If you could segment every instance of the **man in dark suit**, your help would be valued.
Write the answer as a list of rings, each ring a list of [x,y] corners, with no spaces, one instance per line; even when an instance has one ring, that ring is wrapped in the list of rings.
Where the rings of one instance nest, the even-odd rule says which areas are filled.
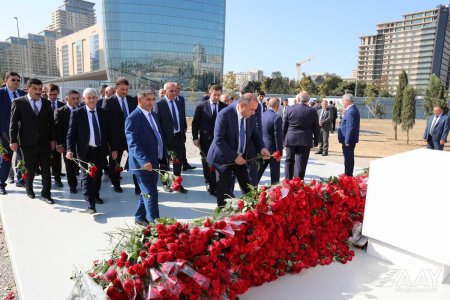
[[[243,194],[248,194],[250,181],[246,167],[246,162],[245,158],[248,144],[253,141],[256,151],[262,154],[264,159],[270,159],[270,153],[264,146],[260,130],[256,128],[256,119],[254,115],[258,106],[258,102],[253,93],[244,93],[238,101],[225,108],[218,114],[214,131],[214,138],[207,156],[207,160],[210,165],[213,165],[218,173],[218,179],[216,187],[216,193],[217,203],[219,208],[225,206],[225,199],[229,197],[231,174],[235,174]]]
[[[120,174],[115,171],[116,167],[119,165],[124,151],[128,150],[127,144],[124,127],[125,127],[125,121],[129,114],[135,110],[137,106],[137,99],[128,95],[129,84],[127,79],[121,77],[116,80],[116,94],[105,100],[102,107],[107,111],[109,120],[111,120],[112,130],[117,138],[118,143],[117,147],[118,155],[114,160],[110,154],[109,161],[110,168],[109,170],[109,174],[112,184],[114,187],[114,191],[121,193],[123,191],[120,185]],[[138,184],[134,175],[133,179],[135,186],[135,193],[138,194],[140,193]]]
[[[331,101],[330,102],[330,108],[332,115],[332,126],[331,133],[334,133],[336,124],[336,120],[338,116],[337,107],[336,109],[336,104]]]
[[[89,202],[87,212],[91,214],[96,213],[95,203],[102,205],[103,201],[100,197],[99,192],[101,185],[101,179],[104,160],[111,149],[112,159],[116,159],[118,154],[117,148],[118,140],[118,132],[111,131],[111,124],[114,123],[109,121],[107,112],[96,106],[98,97],[95,89],[88,88],[83,91],[83,99],[85,106],[77,109],[72,112],[69,128],[67,135],[67,149],[66,158],[70,160],[74,159],[74,153],[76,153],[78,159],[86,163],[81,163],[83,172],[83,188],[85,200]],[[97,171],[94,176],[90,176],[87,163],[91,163],[97,167]]]
[[[20,75],[15,72],[7,72],[5,76],[5,86],[0,89],[0,140],[7,153],[9,159],[4,160],[0,158],[0,194],[5,195],[7,194],[5,189],[6,185],[6,181],[10,172],[12,165],[11,161],[12,161],[13,152],[9,146],[9,131],[10,127],[11,105],[14,99],[26,95],[26,93],[19,89],[20,79]],[[16,185],[23,186],[23,180],[19,177],[22,174],[17,174],[18,177]],[[14,183],[14,179],[12,176],[12,182],[10,183]]]
[[[158,120],[161,126],[161,131],[164,143],[169,151],[170,151],[175,155],[175,159],[173,161],[173,171],[175,176],[181,176],[182,163],[182,159],[185,155],[184,138],[184,134],[187,127],[185,116],[185,112],[181,105],[181,103],[175,100],[177,91],[177,84],[173,82],[169,82],[164,85],[165,94],[164,98],[157,101],[153,107],[153,111],[157,114]],[[164,190],[168,192],[172,191],[171,187],[167,185],[164,185]],[[182,185],[179,191],[182,193],[186,193],[187,191]]]
[[[35,194],[33,190],[33,182],[36,170],[40,166],[42,177],[42,184],[41,197],[49,204],[55,203],[51,197],[50,153],[56,146],[56,132],[54,126],[54,117],[50,101],[40,98],[43,85],[39,79],[32,78],[27,81],[27,87],[28,95],[15,99],[12,105],[10,128],[10,148],[14,151],[18,151],[20,146],[23,153],[23,158],[29,174],[25,181],[26,192],[29,198],[35,198]]]
[[[218,85],[212,85],[209,91],[210,96],[209,101],[201,101],[196,108],[192,124],[192,133],[194,145],[200,148],[202,159],[203,173],[207,190],[211,195],[215,196],[216,188],[215,170],[209,166],[206,160],[206,156],[213,140],[215,123],[218,113],[227,106],[219,100],[222,93],[222,87]]]
[[[184,140],[184,145],[183,143],[184,149],[184,157],[182,158],[183,170],[184,171],[185,171],[197,168],[195,167],[190,165],[187,160],[186,153],[186,149],[185,145],[186,141],[186,134],[187,126],[186,127],[183,138]],[[186,123],[187,125],[186,119],[186,108],[185,99],[184,97],[180,95],[181,87],[181,86],[178,82],[177,84],[177,90],[176,101],[180,103],[182,108],[183,108],[185,117],[184,123]]]
[[[135,215],[135,223],[140,225],[147,226],[148,222],[152,222],[159,217],[157,182],[159,177],[157,172],[151,170],[159,168],[160,162],[165,160],[166,152],[164,145],[160,127],[156,113],[152,112],[156,96],[154,90],[146,90],[138,92],[138,107],[127,119],[125,125],[125,133],[127,138],[129,153],[129,164],[131,172],[136,176],[141,192],[138,201],[138,206]]]
[[[327,156],[328,154],[329,142],[329,134],[332,128],[332,118],[333,116],[328,104],[327,100],[323,100],[321,104],[322,108],[317,111],[317,112],[319,119],[320,134],[319,139],[319,151],[315,153],[318,154],[322,154],[322,156]]]
[[[56,148],[52,150],[50,162],[52,174],[54,177],[56,187],[63,187],[63,183],[61,181],[62,158],[62,154]],[[55,84],[48,84],[48,100],[50,101],[53,115],[55,115],[56,110],[66,105],[61,101],[58,100],[59,93],[60,91],[59,87]]]
[[[448,116],[443,114],[443,108],[439,105],[435,105],[433,110],[435,114],[429,118],[426,128],[423,135],[423,139],[427,142],[427,149],[443,150],[444,146],[447,141],[447,137],[449,132],[450,126],[450,121]]]
[[[225,93],[221,95],[220,100],[221,102],[225,104],[225,106],[229,106],[232,102],[232,101],[229,96]]]
[[[78,166],[74,161],[70,160],[65,157],[65,151],[67,148],[67,135],[69,128],[70,120],[72,112],[77,109],[80,102],[80,95],[78,91],[74,90],[69,90],[67,97],[67,103],[62,107],[56,110],[54,115],[57,140],[57,151],[63,155],[67,175],[67,179],[71,194],[72,193],[77,193],[77,186],[78,182],[76,172],[77,174]]]
[[[99,92],[100,96],[97,102],[97,106],[100,107],[102,107],[104,99],[108,98],[109,96],[106,95],[106,89],[108,86],[109,85],[102,84],[99,88]],[[112,95],[113,94],[109,95],[112,96]]]
[[[345,109],[345,113],[338,130],[338,139],[342,146],[344,158],[345,171],[345,175],[349,176],[353,176],[354,162],[354,151],[356,144],[359,140],[360,122],[360,114],[358,108],[353,103],[353,94],[344,94],[342,98],[342,102]]]
[[[267,109],[267,105],[264,98],[265,98],[265,92],[263,91],[259,91],[258,94],[258,100],[259,104],[261,107],[261,113],[265,112]]]
[[[307,165],[310,153],[310,150],[313,145],[317,147],[319,136],[319,129],[318,118],[316,110],[308,105],[310,97],[306,90],[296,96],[296,105],[290,106],[287,110],[285,119],[283,123],[283,128],[284,144],[286,149],[285,179],[291,179],[294,177],[298,177],[303,180],[305,175]]]
[[[278,151],[282,154],[283,148],[282,121],[281,117],[277,113],[280,106],[280,102],[278,98],[275,97],[270,99],[268,104],[269,108],[262,115],[262,128],[264,145],[268,150],[271,153]],[[273,185],[280,182],[280,162],[273,158],[270,159],[263,162],[259,169],[259,173],[258,184],[264,172],[270,163],[271,185]]]

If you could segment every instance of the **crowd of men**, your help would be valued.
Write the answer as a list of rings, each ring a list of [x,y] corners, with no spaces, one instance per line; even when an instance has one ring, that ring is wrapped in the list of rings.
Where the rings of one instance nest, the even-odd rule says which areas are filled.
[[[140,90],[135,98],[128,94],[129,82],[124,78],[118,78],[113,86],[102,86],[99,92],[91,88],[85,89],[82,94],[75,90],[70,90],[63,101],[59,99],[59,87],[53,84],[43,85],[40,80],[33,78],[26,83],[26,92],[19,89],[20,75],[14,72],[8,72],[5,77],[5,86],[0,89],[0,118],[1,142],[9,158],[15,157],[14,163],[9,159],[2,159],[0,165],[0,194],[6,194],[6,181],[25,188],[28,197],[35,198],[33,182],[37,172],[42,176],[41,198],[49,204],[55,203],[51,193],[52,175],[56,187],[63,187],[61,176],[67,176],[70,193],[78,193],[78,174],[82,173],[81,183],[84,199],[88,202],[87,213],[96,213],[96,205],[104,202],[99,195],[103,172],[108,175],[115,192],[122,193],[121,182],[121,162],[124,151],[129,154],[124,168],[132,174],[139,205],[135,214],[135,223],[144,225],[159,218],[158,199],[158,188],[159,174],[171,170],[177,178],[185,171],[195,168],[187,163],[186,154],[187,128],[185,99],[180,95],[180,85],[174,82],[167,82],[157,93],[151,89]],[[304,179],[311,148],[318,147],[317,154],[328,155],[329,134],[334,132],[337,115],[336,107],[325,100],[313,104],[308,93],[303,91],[295,97],[294,104],[290,106],[287,99],[280,100],[276,97],[265,99],[265,94],[261,92],[256,96],[252,81],[241,85],[239,98],[234,100],[224,93],[220,85],[212,84],[196,108],[192,122],[192,143],[198,147],[202,161],[203,174],[207,192],[216,197],[218,207],[224,207],[227,198],[234,197],[234,187],[236,179],[243,193],[258,185],[266,168],[270,167],[271,185],[280,182],[280,162],[272,153],[285,151],[285,178],[291,179],[297,177]],[[346,175],[353,176],[355,146],[359,139],[360,116],[351,94],[346,94],[341,98],[345,111],[338,130],[338,139],[342,146]],[[443,116],[439,107],[435,107],[435,117],[430,119],[424,137],[433,148],[443,148],[449,129],[448,118]],[[173,192],[170,184],[164,182],[162,188],[167,192]],[[25,165],[13,171],[13,167],[23,160]],[[188,193],[187,189],[181,185],[177,190],[181,193]],[[61,173],[63,160],[65,165],[66,174]],[[434,135],[439,136],[435,142]]]

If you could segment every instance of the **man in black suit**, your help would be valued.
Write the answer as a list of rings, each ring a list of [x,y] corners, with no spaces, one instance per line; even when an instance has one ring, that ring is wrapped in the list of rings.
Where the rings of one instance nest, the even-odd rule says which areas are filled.
[[[328,104],[327,100],[323,100],[321,104],[322,108],[317,111],[319,119],[320,134],[319,139],[319,151],[315,153],[318,154],[322,154],[322,156],[327,156],[328,154],[329,142],[329,134],[332,128],[332,118],[333,116]]]
[[[63,187],[63,183],[61,181],[62,157],[61,153],[57,151],[57,148],[52,150],[51,155],[50,162],[52,174],[54,178],[56,187]],[[61,101],[58,100],[59,93],[60,91],[59,87],[55,84],[48,84],[48,99],[51,103],[52,111],[54,116],[56,111],[56,110],[66,105]]]
[[[262,128],[264,145],[268,150],[271,153],[278,151],[282,154],[283,148],[282,119],[277,113],[279,109],[280,103],[278,98],[275,97],[270,99],[268,105],[269,109],[262,114]],[[270,163],[271,185],[273,185],[280,182],[280,161],[278,161],[273,157],[269,160],[265,160],[259,169],[259,173],[258,184],[264,172]]]
[[[40,166],[42,177],[42,188],[41,193],[43,200],[50,204],[55,203],[51,197],[50,153],[56,146],[56,132],[54,126],[54,119],[50,101],[41,98],[43,83],[38,79],[32,78],[27,81],[27,87],[28,95],[15,99],[12,105],[10,131],[10,148],[14,151],[19,151],[19,145],[23,153],[25,164],[29,174],[25,181],[25,185],[28,197],[35,198],[35,194],[33,190],[33,183],[36,169]]]
[[[108,86],[109,85],[102,84],[99,88],[100,97],[99,98],[97,102],[97,105],[98,107],[102,107],[104,99],[108,98],[109,96],[106,95],[106,89]],[[110,96],[112,96],[111,94]]]
[[[6,185],[6,181],[10,172],[11,172],[9,183],[14,183],[14,176],[12,166],[13,151],[9,147],[9,131],[10,127],[11,105],[14,99],[26,95],[26,93],[19,89],[20,79],[20,75],[15,72],[7,72],[5,75],[5,86],[0,89],[0,137],[1,143],[7,152],[8,157],[9,159],[4,160],[0,158],[0,194],[5,195],[7,194],[5,189]],[[20,177],[21,175],[17,169],[17,179],[16,186],[23,186],[24,182]]]
[[[294,177],[298,177],[303,180],[305,175],[306,167],[308,162],[311,146],[318,146],[319,132],[318,116],[316,110],[308,105],[310,97],[306,90],[296,96],[296,105],[290,106],[287,110],[285,119],[283,123],[283,129],[284,143],[286,150],[285,179],[291,179]],[[295,175],[294,172],[294,163],[295,165]]]
[[[215,123],[217,115],[221,110],[227,106],[223,102],[219,101],[222,93],[222,87],[219,85],[212,85],[209,91],[210,96],[209,101],[201,101],[196,108],[192,124],[192,130],[193,142],[195,146],[199,147],[201,151],[203,171],[207,191],[212,195],[215,196],[216,188],[215,170],[209,166],[206,160],[206,156],[213,140]]]
[[[119,165],[124,151],[128,150],[124,127],[125,125],[125,121],[128,116],[137,106],[137,99],[128,95],[129,84],[127,79],[121,77],[116,80],[116,94],[107,99],[102,106],[108,113],[109,120],[111,120],[112,130],[117,138],[118,143],[117,148],[118,153],[117,157],[113,159],[111,154],[109,158],[109,175],[115,191],[121,193],[123,191],[120,185],[120,174],[115,171],[116,167]],[[135,193],[140,194],[139,186],[134,175],[133,179],[135,186]]]
[[[177,92],[177,84],[174,82],[169,82],[164,85],[165,94],[164,98],[157,101],[153,107],[153,111],[157,113],[158,120],[161,126],[162,136],[167,149],[175,155],[175,159],[173,159],[173,171],[175,176],[181,176],[182,163],[182,159],[185,155],[184,134],[187,127],[185,116],[185,112],[181,105],[181,103],[175,100]],[[164,185],[164,190],[170,192],[172,191],[171,187]],[[187,191],[182,185],[179,191],[182,193],[186,193]]]
[[[337,115],[337,111],[336,104],[331,101],[330,101],[329,105],[331,113],[332,113],[332,126],[331,133],[334,133],[336,124],[336,120],[338,116]]]
[[[112,160],[116,159],[118,155],[117,146],[118,138],[118,132],[111,131],[111,126],[114,122],[109,121],[107,112],[96,106],[98,97],[95,89],[87,88],[83,93],[84,106],[72,112],[69,128],[67,135],[67,149],[66,158],[70,160],[74,159],[74,153],[76,153],[78,159],[85,162],[94,164],[97,168],[97,172],[90,175],[87,164],[81,163],[83,170],[83,187],[85,200],[89,202],[87,212],[91,214],[96,213],[95,203],[102,205],[103,201],[100,197],[99,192],[101,185],[101,179],[104,160],[111,149]]]
[[[77,186],[78,182],[76,173],[78,169],[78,165],[74,162],[72,160],[68,160],[64,155],[67,148],[67,135],[69,128],[70,120],[72,112],[77,109],[80,102],[80,95],[78,91],[74,90],[70,90],[67,96],[66,105],[56,110],[54,115],[57,140],[57,151],[63,155],[67,175],[67,179],[71,194],[72,193],[77,193]]]
[[[267,105],[264,99],[265,97],[265,92],[263,91],[259,91],[258,94],[258,100],[259,104],[261,107],[261,113],[265,112],[267,109]]]
[[[183,167],[183,171],[192,170],[190,169],[195,169],[196,167],[190,165],[187,160],[186,153],[186,149],[185,145],[186,141],[186,133],[187,127],[186,125],[186,129],[184,133],[184,156],[182,159]],[[186,106],[184,97],[180,95],[181,87],[181,86],[178,82],[177,84],[177,93],[176,100],[180,103],[182,108],[183,108],[184,112],[186,112]],[[185,117],[185,118],[184,122],[187,124],[186,119],[186,113],[184,113]]]

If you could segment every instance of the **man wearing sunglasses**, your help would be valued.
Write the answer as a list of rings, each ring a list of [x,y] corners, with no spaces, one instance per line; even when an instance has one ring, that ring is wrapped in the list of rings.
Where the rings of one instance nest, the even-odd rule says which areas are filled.
[[[9,147],[9,142],[8,140],[10,123],[11,105],[14,99],[26,95],[26,93],[19,89],[20,81],[20,75],[15,72],[7,72],[5,76],[5,86],[0,89],[0,135],[1,143],[7,152],[7,158],[5,155],[4,159],[0,159],[0,194],[5,195],[7,194],[5,189],[6,183],[11,167],[12,151]],[[16,184],[23,187],[23,180],[18,176],[18,180]],[[15,181],[12,178],[12,183]]]

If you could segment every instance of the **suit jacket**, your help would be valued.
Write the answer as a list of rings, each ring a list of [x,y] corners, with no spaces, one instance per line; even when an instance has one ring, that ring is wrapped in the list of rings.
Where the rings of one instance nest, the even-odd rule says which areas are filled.
[[[35,115],[27,96],[22,96],[14,100],[11,110],[10,129],[10,143],[19,143],[20,146],[40,146],[41,151],[51,151],[49,141],[56,141],[56,131],[54,125],[54,121],[53,110],[52,112],[50,101],[45,99],[41,99],[42,105],[38,116]]]
[[[89,118],[88,120],[87,111],[88,107],[84,106],[73,111],[70,121],[69,128],[67,135],[67,151],[75,153],[80,160],[86,160],[88,150],[90,135]],[[112,128],[109,121],[107,112],[101,108],[96,108],[97,112],[99,126],[101,139],[101,154],[106,157],[110,150],[113,151],[117,150],[117,139],[118,133],[111,130]]]
[[[117,147],[119,152],[122,151],[127,150],[127,142],[125,134],[125,118],[122,110],[121,103],[118,99],[116,94],[104,100],[102,104],[102,108],[106,110],[108,114],[108,117],[111,122],[112,131],[116,135],[118,143]],[[137,105],[137,98],[130,96],[126,96],[127,101],[129,113],[130,114],[136,109]]]
[[[318,123],[318,116],[316,110],[304,104],[296,104],[287,108],[286,114],[283,123],[283,134],[285,146],[311,147],[318,144],[320,129]]]
[[[450,126],[450,120],[448,116],[443,114],[441,116],[436,123],[434,128],[433,131],[432,137],[432,141],[437,142],[441,140],[447,142],[447,137],[449,132]],[[428,139],[429,134],[432,124],[434,118],[433,114],[428,120],[426,128],[423,135],[423,139]]]
[[[103,105],[103,103],[105,99],[105,97],[100,97],[97,102],[97,107],[102,107]]]
[[[54,111],[55,114],[56,110],[64,106],[66,104],[59,100],[56,100],[57,105],[55,106],[57,106],[55,110]],[[51,105],[52,103],[49,99],[50,103]]]
[[[64,106],[56,110],[54,115],[56,132],[56,137],[57,145],[62,145],[66,150],[67,146],[67,135],[69,128],[71,116],[71,109],[66,105],[64,105]]]
[[[9,136],[10,123],[11,109],[13,99],[10,99],[9,93],[8,92],[5,85],[5,87],[1,88],[0,89],[0,134],[2,135],[2,139],[4,138],[3,135]],[[27,94],[23,91],[18,89],[17,93],[19,97],[24,96]]]
[[[234,103],[225,108],[218,114],[214,131],[214,138],[207,155],[207,162],[221,172],[225,171],[226,168],[221,165],[233,163],[238,156],[239,138],[239,128],[237,112],[237,102]],[[261,134],[261,130],[256,129],[256,117],[254,115],[245,120],[246,128],[246,143],[244,157],[248,151],[248,146],[250,142],[254,143],[256,151],[260,152],[264,145]]]
[[[332,112],[329,108],[325,110],[322,109],[324,108],[322,108],[317,111],[317,112],[319,119],[319,125],[320,123],[323,125],[319,126],[325,131],[331,131],[332,127],[332,116],[333,118]],[[324,111],[323,115],[322,116],[322,111]]]
[[[148,171],[138,170],[132,170],[142,168],[145,164],[150,162],[154,168],[159,168],[158,149],[158,142],[156,134],[148,121],[147,117],[140,109],[136,109],[130,114],[125,123],[125,134],[127,139],[129,155],[129,169],[131,173],[143,176],[152,174]],[[158,129],[161,135],[161,128],[156,113],[152,112],[152,115],[156,122]],[[165,160],[167,150],[164,147],[162,161]]]
[[[197,140],[200,139],[200,145],[202,149],[209,148],[212,142],[214,135],[215,120],[214,120],[211,108],[210,101],[203,101],[198,104],[196,108],[192,122],[192,132],[193,140]],[[224,103],[219,101],[216,105],[217,113],[226,107],[228,107]]]
[[[262,138],[262,115],[264,107],[264,105],[262,108],[258,101],[258,105],[257,107],[254,115],[256,124],[256,130],[260,131],[259,132],[259,134]],[[256,148],[252,140],[251,140],[247,143],[246,147],[247,149],[245,158],[248,159],[255,157],[258,152],[259,152]]]
[[[279,150],[281,154],[283,149],[282,121],[281,117],[274,111],[272,109],[268,109],[267,111],[262,114],[262,125],[263,139],[265,147],[272,153]]]
[[[333,104],[330,109],[332,113],[332,120],[336,120],[337,118],[337,109],[335,105]]]
[[[153,107],[153,110],[157,115],[159,123],[161,126],[163,140],[166,145],[169,149],[173,149],[173,140],[174,124],[170,108],[167,102],[166,97],[162,99],[157,101]],[[179,123],[180,129],[180,133],[183,135],[187,127],[185,116],[185,112],[182,106],[181,102],[175,100],[175,104],[178,110]]]
[[[359,139],[360,123],[360,114],[358,109],[355,104],[347,109],[341,122],[338,131],[338,137],[339,143],[346,144],[353,144],[358,143]]]

